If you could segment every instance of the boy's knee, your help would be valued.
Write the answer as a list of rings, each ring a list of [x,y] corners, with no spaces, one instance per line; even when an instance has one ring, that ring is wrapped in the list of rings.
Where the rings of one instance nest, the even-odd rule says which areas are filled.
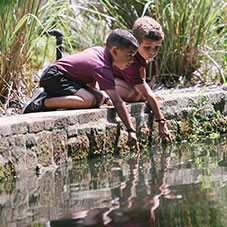
[[[87,102],[88,103],[88,107],[95,107],[97,102],[95,97],[94,96],[90,98],[89,99]]]
[[[91,95],[90,95],[88,96],[84,99],[84,100],[86,107],[91,108],[91,107],[95,107],[96,103],[96,99],[95,96]]]
[[[105,98],[103,93],[99,92],[96,96],[96,102],[97,100],[96,105],[96,107],[98,107],[102,105],[104,101]]]
[[[140,92],[136,92],[135,96],[135,100],[136,102],[141,101],[142,97],[141,93]]]
[[[126,99],[128,99],[126,101],[136,102],[141,100],[141,93],[140,92],[135,90],[130,90],[132,91],[128,92]]]

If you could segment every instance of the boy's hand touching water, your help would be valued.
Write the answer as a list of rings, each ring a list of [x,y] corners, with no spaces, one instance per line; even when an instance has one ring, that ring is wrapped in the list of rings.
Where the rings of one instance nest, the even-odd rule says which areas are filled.
[[[135,147],[138,152],[140,151],[140,150],[136,135],[136,133],[131,131],[129,131],[128,134],[128,140],[126,144],[130,147],[136,146]]]
[[[163,120],[158,122],[159,124],[158,129],[159,127],[159,135],[161,139],[165,139],[167,138],[170,142],[171,146],[173,143],[173,142],[169,131],[166,125],[166,121],[164,118]]]

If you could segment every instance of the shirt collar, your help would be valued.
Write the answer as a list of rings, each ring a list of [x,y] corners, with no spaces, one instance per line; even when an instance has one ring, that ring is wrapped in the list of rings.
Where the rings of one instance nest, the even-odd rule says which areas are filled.
[[[108,60],[109,61],[111,66],[112,66],[113,60],[113,58],[110,52],[106,47],[104,50],[104,58]]]

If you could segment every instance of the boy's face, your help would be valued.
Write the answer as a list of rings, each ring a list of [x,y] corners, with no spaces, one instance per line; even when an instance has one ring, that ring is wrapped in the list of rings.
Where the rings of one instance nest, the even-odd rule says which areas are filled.
[[[138,48],[132,47],[122,50],[118,49],[120,48],[114,47],[111,50],[111,51],[113,58],[113,64],[115,65],[122,70],[128,67],[133,61],[133,57],[136,53],[137,49]]]
[[[153,58],[157,55],[159,50],[162,45],[162,40],[156,41],[149,39],[143,39],[143,40],[140,44],[138,50],[138,51],[140,54],[144,59],[149,61],[153,60]]]

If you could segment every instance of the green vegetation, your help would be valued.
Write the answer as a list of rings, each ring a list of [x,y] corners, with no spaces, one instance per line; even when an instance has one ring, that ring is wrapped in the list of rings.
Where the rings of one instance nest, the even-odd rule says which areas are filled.
[[[55,29],[59,29],[63,34],[65,51],[71,53],[75,52],[74,48],[83,49],[95,45],[103,45],[104,41],[103,38],[106,32],[106,25],[103,18],[99,14],[97,9],[86,8],[83,4],[70,4],[71,1],[59,0],[58,1],[52,0],[13,0],[11,1],[5,0],[0,1],[0,22],[1,26],[0,35],[0,111],[6,113],[8,107],[12,105],[21,107],[25,102],[26,96],[30,97],[37,86],[39,81],[38,72],[56,59],[55,52],[56,47],[54,38],[44,35],[48,30]]]
[[[13,163],[11,162],[9,162],[4,165],[5,166],[0,165],[0,183],[6,179],[10,178],[14,176],[15,176],[15,167]],[[1,191],[1,185],[0,187],[0,193]]]
[[[227,74],[227,56],[226,52],[227,48],[227,28],[226,24],[227,18],[227,11],[226,2],[222,0],[201,0],[197,1],[185,0],[162,0],[158,1],[140,0],[133,1],[109,0],[99,0],[104,6],[109,14],[114,17],[121,26],[131,29],[134,21],[138,16],[148,15],[156,19],[162,26],[165,36],[163,48],[150,70],[150,75],[158,76],[162,82],[171,81],[175,87],[177,82],[186,84],[191,82],[196,78],[201,84],[218,82],[225,83]],[[133,8],[128,6],[133,4]]]
[[[1,41],[0,46],[0,89],[0,102],[1,104],[5,103],[8,99],[13,90],[20,90],[24,85],[26,88],[26,84],[22,82],[22,78],[26,77],[26,74],[24,73],[24,69],[32,70],[30,66],[31,66],[31,59],[32,53],[30,50],[32,43],[36,37],[36,33],[35,29],[36,23],[36,17],[41,1],[11,1],[3,0],[0,4],[0,25],[1,23],[0,37]]]
[[[92,1],[66,0],[1,0],[0,5],[0,78],[0,110],[4,115],[10,106],[15,106],[20,109],[38,85],[40,71],[55,60],[55,39],[44,34],[51,29],[59,29],[63,34],[64,53],[73,53],[94,45],[104,45],[106,36],[112,28],[121,26],[130,30],[135,19],[143,15],[153,16],[162,26],[165,34],[163,49],[148,69],[149,79],[156,78],[156,82],[165,83],[175,87],[179,83],[189,86],[193,84],[225,83],[227,71],[227,28],[226,24],[227,18],[227,8],[224,0],[201,0],[197,1],[185,0],[176,1],[172,0],[151,1],[147,0],[98,0]]]
[[[210,138],[212,139],[219,138],[221,134],[226,134],[227,130],[227,117],[222,114],[222,106],[213,105],[209,107],[208,102],[208,97],[202,95],[202,92],[199,97],[192,101],[190,111],[184,116],[186,120],[182,120],[178,127],[178,132],[176,136],[176,140],[181,141],[183,140],[192,141],[200,140],[204,138]]]

